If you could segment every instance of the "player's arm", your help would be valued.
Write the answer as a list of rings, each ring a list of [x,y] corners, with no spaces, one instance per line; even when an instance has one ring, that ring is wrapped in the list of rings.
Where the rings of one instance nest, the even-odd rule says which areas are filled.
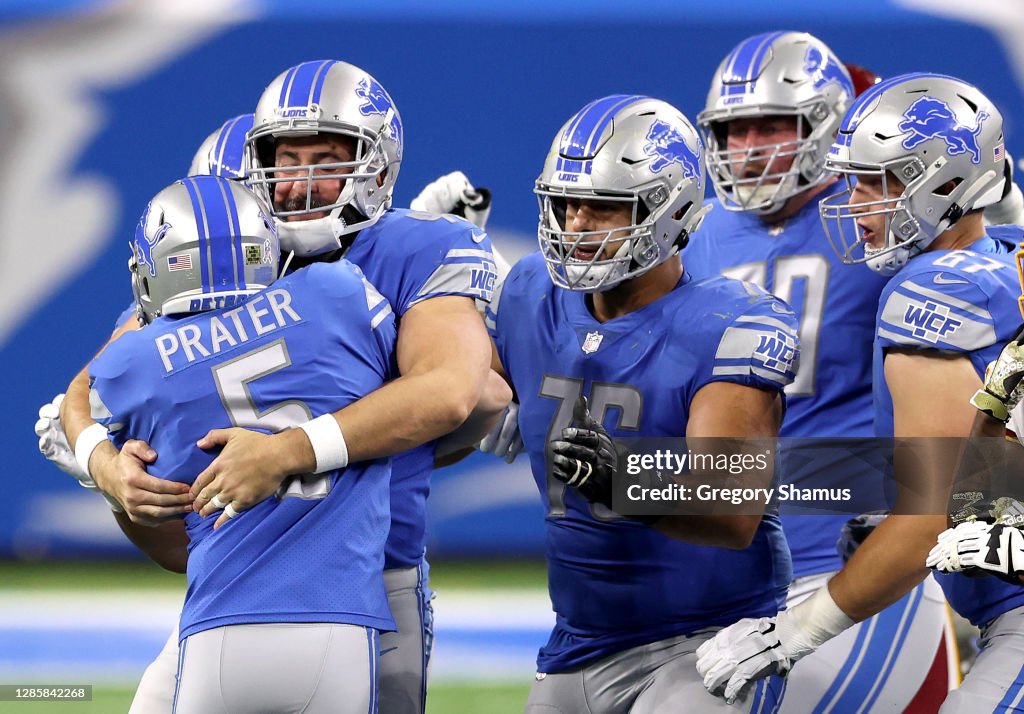
[[[473,411],[463,424],[455,430],[438,441],[435,450],[435,469],[456,463],[473,452],[480,441],[496,425],[512,398],[512,390],[503,376],[490,369],[488,374],[485,387],[477,404]]]
[[[286,476],[339,468],[348,463],[394,455],[438,438],[458,428],[475,409],[487,382],[491,351],[489,338],[471,297],[439,296],[416,303],[403,315],[398,333],[397,356],[400,377],[332,415],[333,423],[321,421],[311,437],[319,443],[315,450],[308,429],[291,429],[270,436],[242,429],[213,430],[197,443],[202,449],[224,447],[213,463],[197,477],[192,488],[198,512],[205,517],[215,510],[208,500],[216,494],[234,503],[236,511],[248,508],[274,493]]]
[[[896,452],[897,499],[893,513],[874,530],[835,577],[804,601],[772,618],[744,619],[722,630],[698,649],[697,670],[709,692],[722,692],[730,702],[750,681],[774,672],[787,673],[794,663],[849,627],[889,606],[922,581],[929,572],[924,563],[938,535],[945,527],[945,515],[912,515],[944,513],[959,449],[956,441],[939,437],[961,437],[969,432],[975,414],[968,400],[981,383],[967,356],[945,356],[933,351],[891,350],[884,359],[885,378],[892,396],[896,438],[935,437],[901,445]]]
[[[152,560],[165,569],[177,573],[185,573],[187,568],[189,539],[186,533],[183,520],[179,519],[151,526],[141,525],[131,520],[125,512],[115,513],[115,519],[129,540]]]
[[[727,382],[712,382],[701,388],[692,399],[686,436],[688,441],[705,437],[735,439],[736,441],[717,441],[709,443],[736,444],[740,448],[753,448],[777,437],[782,415],[782,400],[779,393]],[[654,527],[667,535],[697,544],[741,549],[750,546],[761,520],[761,514],[738,515],[685,515],[664,517],[654,522]],[[771,471],[758,471],[756,487],[770,486]],[[704,480],[717,478],[712,471]],[[701,478],[696,472],[693,477]]]
[[[496,345],[492,338],[491,347],[491,363],[487,389],[474,413],[504,401],[503,406],[491,423],[491,428],[474,440],[467,433],[464,447],[435,460],[435,468],[449,466],[462,460],[477,450],[484,452],[491,452],[506,459],[509,464],[523,448],[517,424],[518,406],[514,389],[502,363]],[[463,431],[465,425],[456,431]],[[438,452],[442,449],[439,443]]]
[[[99,489],[115,499],[125,511],[130,520],[143,525],[154,525],[179,516],[187,510],[192,500],[186,485],[153,477],[146,473],[146,465],[154,461],[157,455],[145,442],[134,440],[126,442],[120,452],[95,428],[99,426],[90,415],[88,365],[77,374],[68,387],[60,412],[60,419],[70,447],[88,467],[88,475]],[[129,319],[114,332],[104,347],[130,331],[139,329],[138,321]],[[88,444],[78,444],[79,437],[89,428]]]
[[[858,621],[874,615],[898,600],[927,576],[925,561],[938,535],[946,529],[945,507],[953,481],[958,442],[940,437],[962,437],[971,431],[976,412],[968,400],[981,383],[967,356],[944,356],[936,352],[915,350],[890,350],[885,357],[885,377],[893,400],[894,432],[898,445],[895,455],[895,470],[898,490],[894,513],[880,524],[828,586],[835,603],[851,618]],[[900,443],[908,437],[932,437]]]

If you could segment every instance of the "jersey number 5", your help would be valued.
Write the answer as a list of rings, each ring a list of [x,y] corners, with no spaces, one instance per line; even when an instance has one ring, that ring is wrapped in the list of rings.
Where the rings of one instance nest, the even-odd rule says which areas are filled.
[[[263,430],[275,433],[312,419],[312,412],[305,403],[299,400],[286,400],[261,411],[255,404],[249,385],[254,381],[288,367],[292,364],[285,340],[282,338],[212,368],[213,377],[223,405],[233,425],[238,427]],[[279,498],[296,497],[307,499],[322,499],[330,492],[329,474],[319,475],[303,475],[290,477],[284,481],[277,494]]]

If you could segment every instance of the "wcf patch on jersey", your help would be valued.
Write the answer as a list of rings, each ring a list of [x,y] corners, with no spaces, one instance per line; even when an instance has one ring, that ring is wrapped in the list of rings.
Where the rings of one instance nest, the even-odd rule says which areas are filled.
[[[946,305],[928,300],[923,303],[910,301],[902,320],[913,336],[933,344],[954,333],[963,325],[963,321],[950,315],[950,308]]]
[[[766,369],[779,374],[786,374],[792,370],[797,355],[796,342],[792,334],[782,330],[775,330],[774,333],[762,333],[759,338],[759,342],[754,354],[755,360],[761,362],[762,366]]]

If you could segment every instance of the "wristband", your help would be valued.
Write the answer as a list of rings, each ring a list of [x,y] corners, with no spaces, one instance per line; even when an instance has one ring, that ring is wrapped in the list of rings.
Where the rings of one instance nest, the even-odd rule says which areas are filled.
[[[995,419],[1004,423],[1009,419],[1009,415],[1006,404],[996,396],[984,389],[979,389],[970,400],[971,404],[980,411],[987,414]]]
[[[347,444],[339,424],[332,414],[326,414],[311,420],[298,427],[306,433],[315,456],[316,464],[314,474],[343,468],[348,465],[349,458]]]
[[[96,488],[89,466],[90,457],[98,445],[107,440],[107,428],[100,423],[93,423],[80,432],[75,444],[75,457],[82,471],[89,481],[82,481],[83,485],[89,488]]]
[[[829,640],[855,624],[854,620],[839,608],[832,597],[826,584],[804,601],[792,608],[780,614],[777,620],[779,640],[792,647],[799,657],[816,649]]]

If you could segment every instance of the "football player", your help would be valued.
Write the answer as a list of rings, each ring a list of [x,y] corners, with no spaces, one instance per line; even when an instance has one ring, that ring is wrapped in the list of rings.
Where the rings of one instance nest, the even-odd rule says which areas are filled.
[[[709,172],[717,197],[712,211],[683,254],[686,267],[697,278],[720,274],[756,284],[791,304],[800,321],[801,364],[794,382],[786,388],[787,410],[780,431],[796,451],[780,475],[784,483],[810,488],[840,483],[883,495],[884,456],[871,447],[838,440],[873,436],[871,370],[875,307],[887,278],[863,266],[845,268],[827,240],[818,212],[820,202],[845,188],[838,175],[825,169],[826,154],[856,91],[844,65],[822,41],[803,32],[769,32],[744,39],[724,58],[713,78],[704,111],[696,119],[707,145]],[[881,614],[843,633],[800,663],[789,676],[783,713],[808,714],[820,708],[850,709],[869,699],[881,710],[899,711],[942,700],[950,687],[944,633],[947,620],[944,596],[931,577]],[[806,509],[797,512],[784,501],[780,514],[793,559],[794,577],[787,602],[791,608],[823,585],[842,565],[835,543],[849,515],[820,515]],[[799,451],[813,444],[815,458],[802,458]]]
[[[239,183],[215,176],[194,176],[173,184],[152,198],[136,230],[130,267],[142,327],[111,343],[89,366],[92,414],[118,444],[142,438],[162,455],[150,468],[152,476],[187,482],[213,458],[195,444],[212,426],[242,425],[274,433],[292,427],[310,429],[316,415],[330,413],[380,387],[390,376],[396,332],[390,304],[347,262],[313,266],[277,281],[279,247],[276,229],[257,198]],[[389,459],[378,459],[291,480],[279,494],[244,513],[233,515],[231,527],[218,531],[197,513],[187,514],[189,586],[181,619],[181,653],[174,711],[185,713],[281,711],[373,712],[377,693],[378,630],[393,630],[382,577],[384,545],[388,529]],[[334,573],[333,577],[308,578],[311,571]]]
[[[827,231],[845,262],[864,263],[884,274],[894,274],[880,296],[874,345],[874,389],[877,435],[896,438],[895,465],[897,492],[894,512],[877,527],[835,577],[805,601],[773,618],[747,619],[725,629],[701,648],[698,668],[708,689],[734,698],[750,680],[769,672],[782,672],[841,631],[895,603],[928,575],[924,559],[947,523],[944,513],[956,461],[947,438],[968,436],[974,415],[968,401],[981,384],[983,370],[1013,335],[1012,302],[1017,293],[1011,244],[995,236],[1000,229],[985,229],[981,210],[999,200],[1005,188],[1002,116],[977,88],[954,78],[931,74],[912,74],[891,78],[866,91],[847,111],[825,165],[846,175],[848,190],[821,201],[820,210]],[[947,696],[942,712],[1000,711],[1013,708],[1021,695],[1020,661],[1024,661],[1024,590],[996,580],[944,575],[937,578],[953,608],[982,629],[981,654],[960,688]]]
[[[705,176],[701,141],[688,119],[666,102],[642,96],[614,95],[591,102],[558,131],[535,188],[540,203],[539,252],[523,258],[511,271],[486,316],[497,347],[494,368],[506,375],[519,400],[518,422],[546,513],[549,589],[557,623],[537,659],[538,669],[525,711],[531,712],[771,711],[779,699],[781,680],[772,680],[729,707],[707,694],[692,670],[697,646],[738,612],[774,614],[781,602],[792,571],[776,514],[625,518],[611,509],[612,439],[631,435],[677,437],[730,436],[775,439],[782,410],[782,389],[793,379],[798,352],[795,319],[790,309],[758,288],[721,278],[695,282],[684,270],[678,253],[701,221]]]
[[[65,394],[60,394],[41,408],[35,430],[38,437],[40,451],[61,469],[78,479],[82,486],[97,491],[107,499],[121,528],[133,543],[160,565],[174,572],[186,573],[188,537],[178,522],[160,526],[150,521],[150,528],[138,528],[126,514],[118,501],[96,487],[95,483],[79,465],[69,445],[60,420],[60,408]],[[194,156],[189,169],[189,175],[215,175],[234,180],[244,180],[243,155],[245,135],[252,125],[253,114],[230,118],[204,140]],[[129,714],[166,714],[171,711],[177,670],[179,630],[175,627],[157,657],[147,666],[134,695]],[[181,485],[143,474],[138,475],[132,485],[140,490],[162,495],[169,488],[174,494],[185,491]],[[114,335],[138,328],[137,307],[134,302],[117,318]],[[181,511],[191,511],[191,504],[182,498]]]
[[[133,519],[160,519],[175,515],[189,501],[204,516],[220,510],[212,501],[214,494],[238,513],[274,494],[289,475],[341,468],[344,464],[393,454],[391,527],[385,553],[385,581],[398,631],[381,638],[381,710],[392,712],[422,712],[425,705],[426,673],[432,640],[432,614],[424,553],[425,501],[435,457],[435,440],[462,425],[477,406],[508,403],[509,389],[488,371],[489,340],[473,300],[489,301],[496,277],[487,233],[462,219],[389,207],[403,152],[403,124],[390,96],[372,76],[348,63],[328,60],[302,63],[281,73],[262,94],[246,144],[250,185],[271,207],[285,253],[295,253],[291,268],[347,257],[365,273],[392,305],[398,320],[397,363],[402,376],[337,414],[321,416],[314,428],[269,435],[244,429],[214,430],[201,441],[202,449],[221,447],[221,453],[194,481],[191,493],[138,494],[133,489],[157,454],[145,443],[133,440],[118,452],[101,443],[89,460],[98,486],[122,502]],[[69,388],[63,411],[70,442],[88,421],[81,378]],[[69,402],[77,406],[77,416],[67,419]],[[216,525],[227,521],[224,508]]]

